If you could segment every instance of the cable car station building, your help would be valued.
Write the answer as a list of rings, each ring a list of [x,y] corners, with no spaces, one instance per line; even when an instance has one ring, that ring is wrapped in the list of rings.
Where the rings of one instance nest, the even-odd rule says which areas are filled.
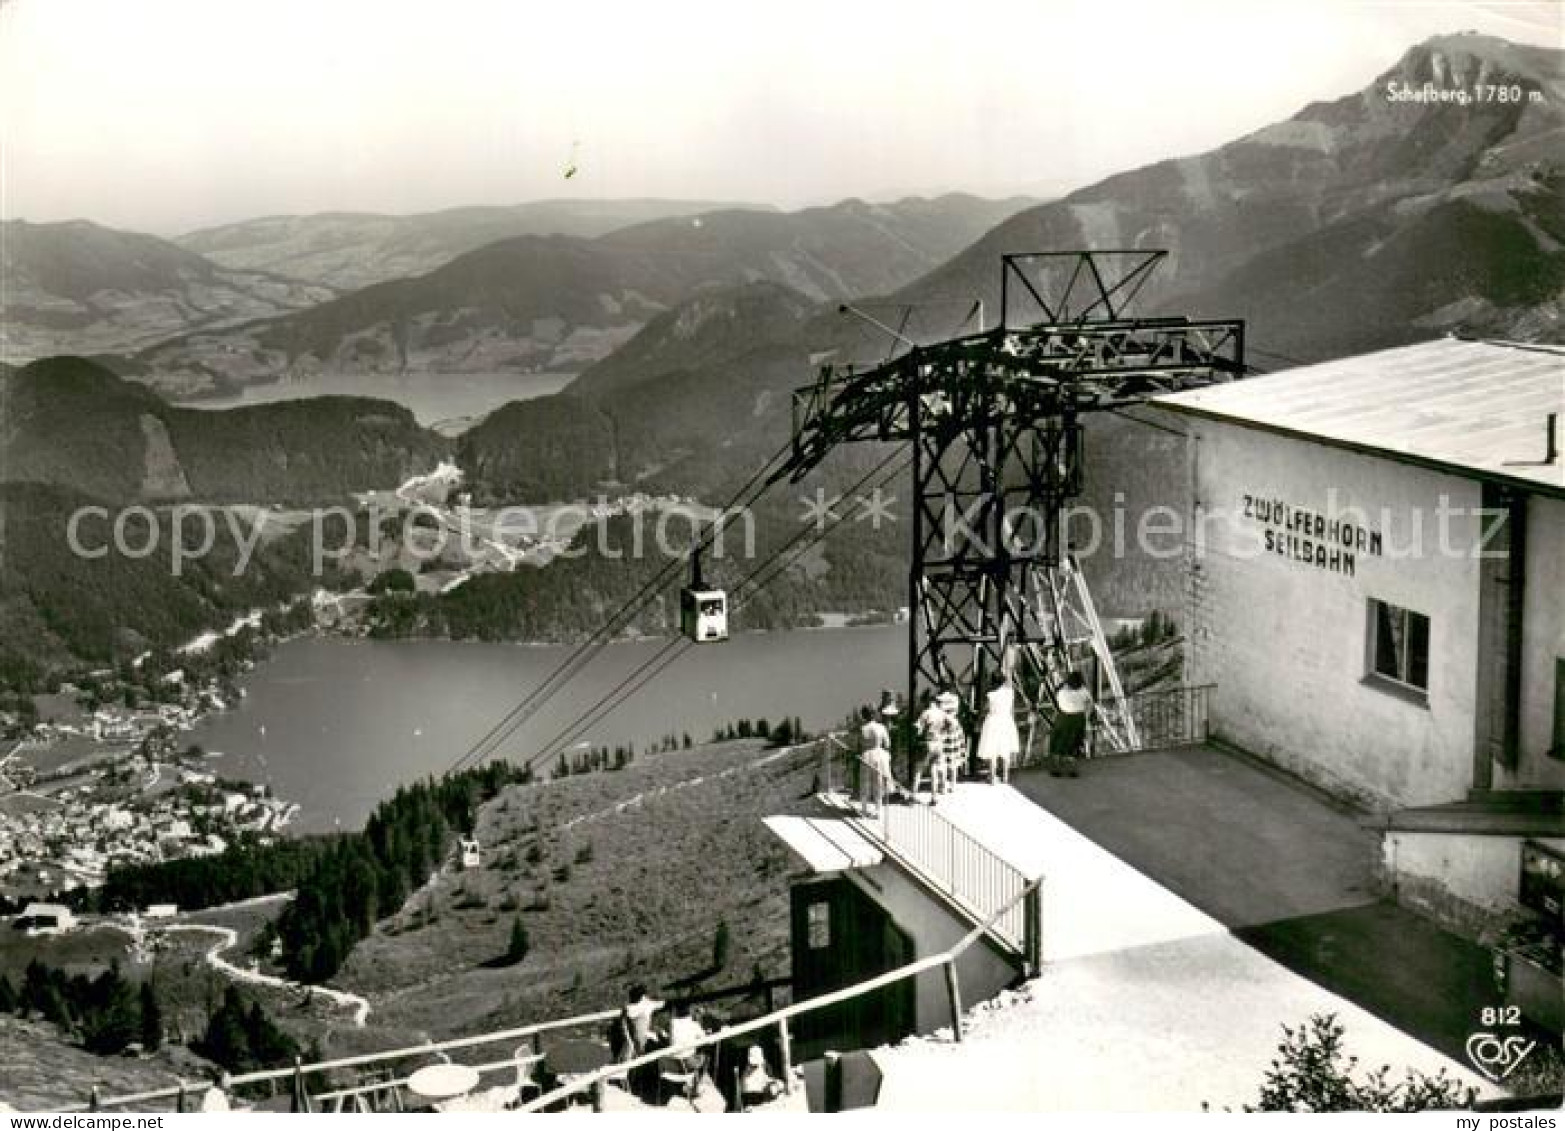
[[[1211,735],[1385,817],[1382,864],[1399,897],[1454,922],[1479,920],[1515,907],[1522,841],[1565,847],[1565,457],[1560,452],[1559,419],[1565,412],[1565,349],[1450,338],[1156,398],[1152,403],[1187,434],[1188,505],[1185,521],[1187,681],[1213,684]]]

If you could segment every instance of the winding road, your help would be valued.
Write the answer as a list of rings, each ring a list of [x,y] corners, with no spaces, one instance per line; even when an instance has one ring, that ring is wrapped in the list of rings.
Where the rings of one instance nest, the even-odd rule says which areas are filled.
[[[355,1027],[364,1027],[371,1009],[369,1001],[360,995],[321,986],[310,986],[237,966],[224,957],[225,953],[238,945],[238,933],[231,928],[201,924],[172,924],[154,929],[164,933],[182,932],[187,933],[203,932],[219,936],[217,940],[204,956],[207,963],[221,973],[235,981],[296,992],[304,992],[324,997],[343,1007],[352,1010],[352,1020]]]

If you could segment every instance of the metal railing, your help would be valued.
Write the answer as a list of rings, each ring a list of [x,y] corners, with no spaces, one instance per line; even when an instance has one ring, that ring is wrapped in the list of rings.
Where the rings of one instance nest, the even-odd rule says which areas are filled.
[[[1139,743],[1135,751],[1152,751],[1204,743],[1208,736],[1210,717],[1210,700],[1215,684],[1182,686],[1132,695],[1125,700],[1126,708],[1137,724]]]
[[[354,1097],[382,1095],[405,1088],[410,1060],[452,1060],[451,1054],[498,1044],[518,1046],[502,1058],[465,1063],[481,1075],[531,1072],[548,1059],[543,1037],[585,1029],[598,1036],[605,1024],[621,1016],[619,1008],[571,1016],[509,1029],[311,1063],[296,1060],[294,1066],[233,1075],[226,1079],[224,1088],[286,1084],[299,1104],[318,1111],[323,1106],[342,1111]],[[186,1102],[197,1103],[210,1084],[198,1081],[151,1091],[112,1097],[93,1096],[89,1103],[58,1109],[64,1111],[101,1110],[156,1103],[171,1104],[174,1110],[185,1110]],[[773,1012],[776,992],[791,985],[791,979],[765,979],[696,994],[670,997],[670,1004],[702,1004],[736,998],[761,998],[766,1012]],[[383,1069],[383,1079],[366,1081],[361,1079],[333,1088],[329,1074],[351,1069],[357,1074],[365,1068]],[[325,1083],[326,1091],[310,1091],[306,1081],[313,1079],[317,1088]]]
[[[224,1090],[264,1084],[289,1084],[296,1098],[306,1101],[306,1106],[318,1097],[307,1090],[305,1080],[340,1070],[392,1066],[411,1060],[431,1058],[450,1060],[449,1053],[501,1043],[529,1042],[531,1054],[513,1053],[505,1058],[470,1065],[481,1074],[515,1066],[543,1054],[542,1035],[572,1029],[603,1025],[619,1016],[619,1009],[577,1015],[500,1031],[310,1063],[296,1062],[293,1066],[231,1075],[224,1080]],[[171,1103],[181,1111],[187,1101],[197,1101],[210,1084],[194,1082],[125,1095],[102,1097],[95,1093],[89,1103],[56,1109],[64,1112],[113,1109],[157,1103]],[[400,1085],[404,1080],[396,1075],[390,1081],[332,1089],[321,1094],[333,1098]]]
[[[926,804],[881,805],[877,818],[855,815],[857,821],[927,885],[964,910],[977,925],[953,949],[820,998],[794,1004],[710,1036],[701,1046],[777,1024],[786,1050],[790,1047],[787,1018],[837,1003],[945,964],[947,985],[960,1040],[960,995],[954,959],[984,935],[1012,950],[1034,971],[1041,960],[1041,878],[1031,879]],[[337,1107],[354,1097],[406,1086],[405,1074],[397,1066],[418,1058],[450,1059],[448,1053],[496,1044],[530,1042],[531,1054],[518,1047],[510,1056],[469,1065],[482,1074],[528,1068],[544,1055],[543,1034],[604,1024],[619,1016],[618,1009],[584,1014],[495,1032],[293,1066],[233,1075],[225,1080],[225,1088],[288,1084],[298,1106],[306,1109],[323,1100]],[[863,766],[857,753],[834,734],[816,741],[820,762],[820,791],[842,802],[856,795]],[[101,1097],[95,1091],[90,1103],[59,1109],[66,1112],[123,1108],[163,1102],[183,1111],[186,1101],[196,1102],[208,1084],[192,1083],[121,1096]],[[582,1078],[522,1108],[531,1111],[657,1058],[651,1055]],[[369,1067],[389,1070],[385,1079],[333,1087],[327,1073]],[[327,1089],[311,1094],[306,1081],[314,1077]],[[754,985],[727,990],[725,996],[756,990]],[[770,996],[771,984],[756,984]]]
[[[1030,881],[1027,875],[942,815],[938,805],[924,805],[908,794],[913,803],[882,804],[875,811],[855,810],[855,820],[922,880],[979,922],[991,918],[1000,907],[1011,908],[995,920],[991,933],[1019,955],[1026,955],[1028,932],[1025,909],[1017,898]],[[867,796],[861,790],[871,771],[856,751],[835,735],[819,740],[821,793],[843,804]]]
[[[338,1069],[365,1067],[518,1040],[531,1041],[508,1058],[471,1065],[480,1075],[509,1069],[531,1072],[542,1058],[540,1036],[544,1033],[601,1023],[618,1017],[620,1010],[609,1010],[505,1030],[397,1049],[232,1076],[223,1082],[226,1089],[271,1082],[290,1082],[299,1110],[313,1110],[319,1101],[340,1111],[351,1098],[406,1086],[406,1077],[398,1075],[312,1095],[305,1088],[304,1079]],[[834,1006],[935,969],[943,970],[954,1040],[964,1040],[964,1012],[957,961],[978,939],[994,933],[1001,919],[1023,907],[1040,907],[1043,878],[1033,880],[945,951],[920,959],[859,983],[771,1011],[758,1018],[729,1025],[690,1044],[690,1052],[775,1027],[782,1052],[784,1088],[790,1091],[795,1087],[790,1019]],[[516,1108],[524,1113],[550,1108],[586,1091],[598,1096],[607,1082],[668,1056],[668,1049],[663,1048],[582,1074]],[[183,1085],[110,1098],[94,1095],[91,1103],[58,1109],[67,1112],[117,1109],[157,1102],[174,1102],[181,1111],[187,1099],[196,1100],[203,1088]]]
[[[1025,903],[1037,903],[1041,898],[1042,877],[1028,882],[1015,897],[969,931],[951,948],[850,986],[798,1002],[761,1017],[721,1028],[681,1048],[680,1052],[694,1052],[735,1038],[776,1027],[782,1053],[782,1079],[785,1091],[794,1088],[791,1028],[789,1023],[792,1018],[825,1009],[938,968],[944,972],[954,1040],[961,1042],[965,1034],[957,959],[979,939],[992,933],[999,919]],[[669,1055],[669,1049],[661,1048],[642,1055],[583,1074],[516,1108],[521,1113],[549,1109],[585,1092],[599,1097],[607,1083],[634,1070],[654,1063]]]
[[[1137,745],[1124,750],[1116,750],[1098,741],[1096,725],[1089,732],[1087,743],[1093,757],[1158,751],[1205,743],[1209,734],[1211,696],[1216,684],[1181,686],[1137,693],[1127,696],[1114,705],[1115,712],[1133,722]],[[1023,738],[1021,754],[1017,761],[1017,768],[1035,768],[1048,763],[1050,726],[1049,720],[1039,715],[1029,714],[1017,722]]]

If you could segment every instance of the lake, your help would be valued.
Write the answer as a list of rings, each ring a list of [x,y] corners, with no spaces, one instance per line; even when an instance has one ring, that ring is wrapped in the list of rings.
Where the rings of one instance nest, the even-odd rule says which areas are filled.
[[[403,783],[444,771],[503,715],[549,676],[571,651],[571,647],[431,641],[370,641],[311,636],[288,641],[241,681],[248,695],[232,710],[207,717],[188,737],[210,751],[222,751],[207,764],[218,774],[269,783],[277,794],[304,806],[293,827],[305,832],[359,827],[376,804]],[[595,745],[632,743],[638,751],[669,733],[706,740],[716,727],[744,718],[798,717],[812,730],[838,723],[860,703],[873,701],[881,688],[900,687],[905,679],[906,626],[876,626],[863,628],[741,634],[725,644],[693,648],[584,736]],[[613,643],[500,749],[501,756],[516,760],[539,749],[661,647],[662,641]]]
[[[374,397],[396,401],[411,410],[420,424],[428,427],[449,422],[448,431],[473,422],[508,401],[529,399],[557,392],[572,380],[575,374],[494,372],[490,373],[325,374],[302,380],[286,380],[248,386],[235,395],[184,402],[187,408],[222,409],[332,394]]]

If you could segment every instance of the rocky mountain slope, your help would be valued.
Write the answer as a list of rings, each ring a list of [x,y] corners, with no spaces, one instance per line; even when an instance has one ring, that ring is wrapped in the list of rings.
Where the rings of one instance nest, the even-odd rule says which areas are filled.
[[[0,354],[14,362],[63,353],[88,354],[128,351],[194,328],[216,328],[296,310],[318,303],[334,294],[330,287],[284,278],[264,271],[221,267],[194,253],[151,236],[114,230],[84,221],[44,224],[16,220],[0,222]]]
[[[999,257],[1003,252],[1045,248],[1167,246],[1173,251],[1143,310],[1249,318],[1254,362],[1271,369],[1294,357],[1311,358],[1374,349],[1456,328],[1527,338],[1557,336],[1562,278],[1560,174],[1548,155],[1562,134],[1561,54],[1464,35],[1421,44],[1367,89],[1335,102],[1312,105],[1291,119],[1205,155],[1128,172],[1002,223],[946,265],[891,295],[874,313],[898,326],[897,303],[933,303],[906,323],[910,336],[944,336],[970,315],[973,298],[986,298],[991,326],[998,306]],[[652,321],[622,348],[585,372],[559,397],[510,407],[462,439],[468,459],[498,482],[535,482],[548,474],[714,493],[748,475],[788,435],[788,392],[811,379],[813,358],[874,358],[891,340],[813,294],[759,284],[704,293]],[[1086,500],[1106,522],[1121,505],[1132,523],[1183,479],[1178,438],[1126,419],[1093,422]],[[1178,606],[1177,569],[1106,555],[1091,572],[1102,601],[1114,613]],[[1517,88],[1519,100],[1462,106],[1392,100],[1390,90],[1421,89],[1426,81],[1440,89]],[[530,450],[516,439],[557,427],[568,418],[572,443]]]
[[[960,294],[998,299],[1000,253],[1074,247],[1168,247],[1172,254],[1145,295],[1152,309],[1250,319],[1250,340],[1259,348],[1312,360],[1427,337],[1452,329],[1527,338],[1559,336],[1565,261],[1561,248],[1561,143],[1565,138],[1565,53],[1475,35],[1454,35],[1420,43],[1363,90],[1331,102],[1313,103],[1294,116],[1203,155],[1162,162],[1117,176],[1010,218],[957,257],[899,294],[909,301]],[[1429,91],[1460,93],[1466,102],[1413,100]]]
[[[62,357],[35,362],[0,378],[0,482],[50,483],[112,502],[200,500],[205,502],[306,503],[339,500],[350,492],[394,485],[417,471],[427,470],[446,451],[446,442],[418,426],[409,410],[390,402],[350,397],[324,397],[216,411],[174,407],[150,390],[85,359]]]
[[[575,372],[608,355],[651,318],[704,288],[758,281],[776,281],[817,299],[846,297],[895,287],[930,269],[1024,202],[953,196],[880,205],[854,201],[789,214],[731,210],[650,222],[591,240],[564,236],[523,236],[486,245],[424,275],[370,286],[294,315],[217,333],[192,333],[144,352],[137,357],[138,371],[160,388],[185,392],[327,371],[339,373],[521,371]]]
[[[525,235],[563,235],[591,239],[630,225],[728,208],[768,211],[768,206],[717,202],[643,199],[607,200],[561,200],[532,201],[510,206],[474,206],[410,215],[337,212],[298,216],[272,216],[204,229],[178,237],[174,243],[228,269],[270,272],[347,291],[394,279],[424,274],[483,244]]]

